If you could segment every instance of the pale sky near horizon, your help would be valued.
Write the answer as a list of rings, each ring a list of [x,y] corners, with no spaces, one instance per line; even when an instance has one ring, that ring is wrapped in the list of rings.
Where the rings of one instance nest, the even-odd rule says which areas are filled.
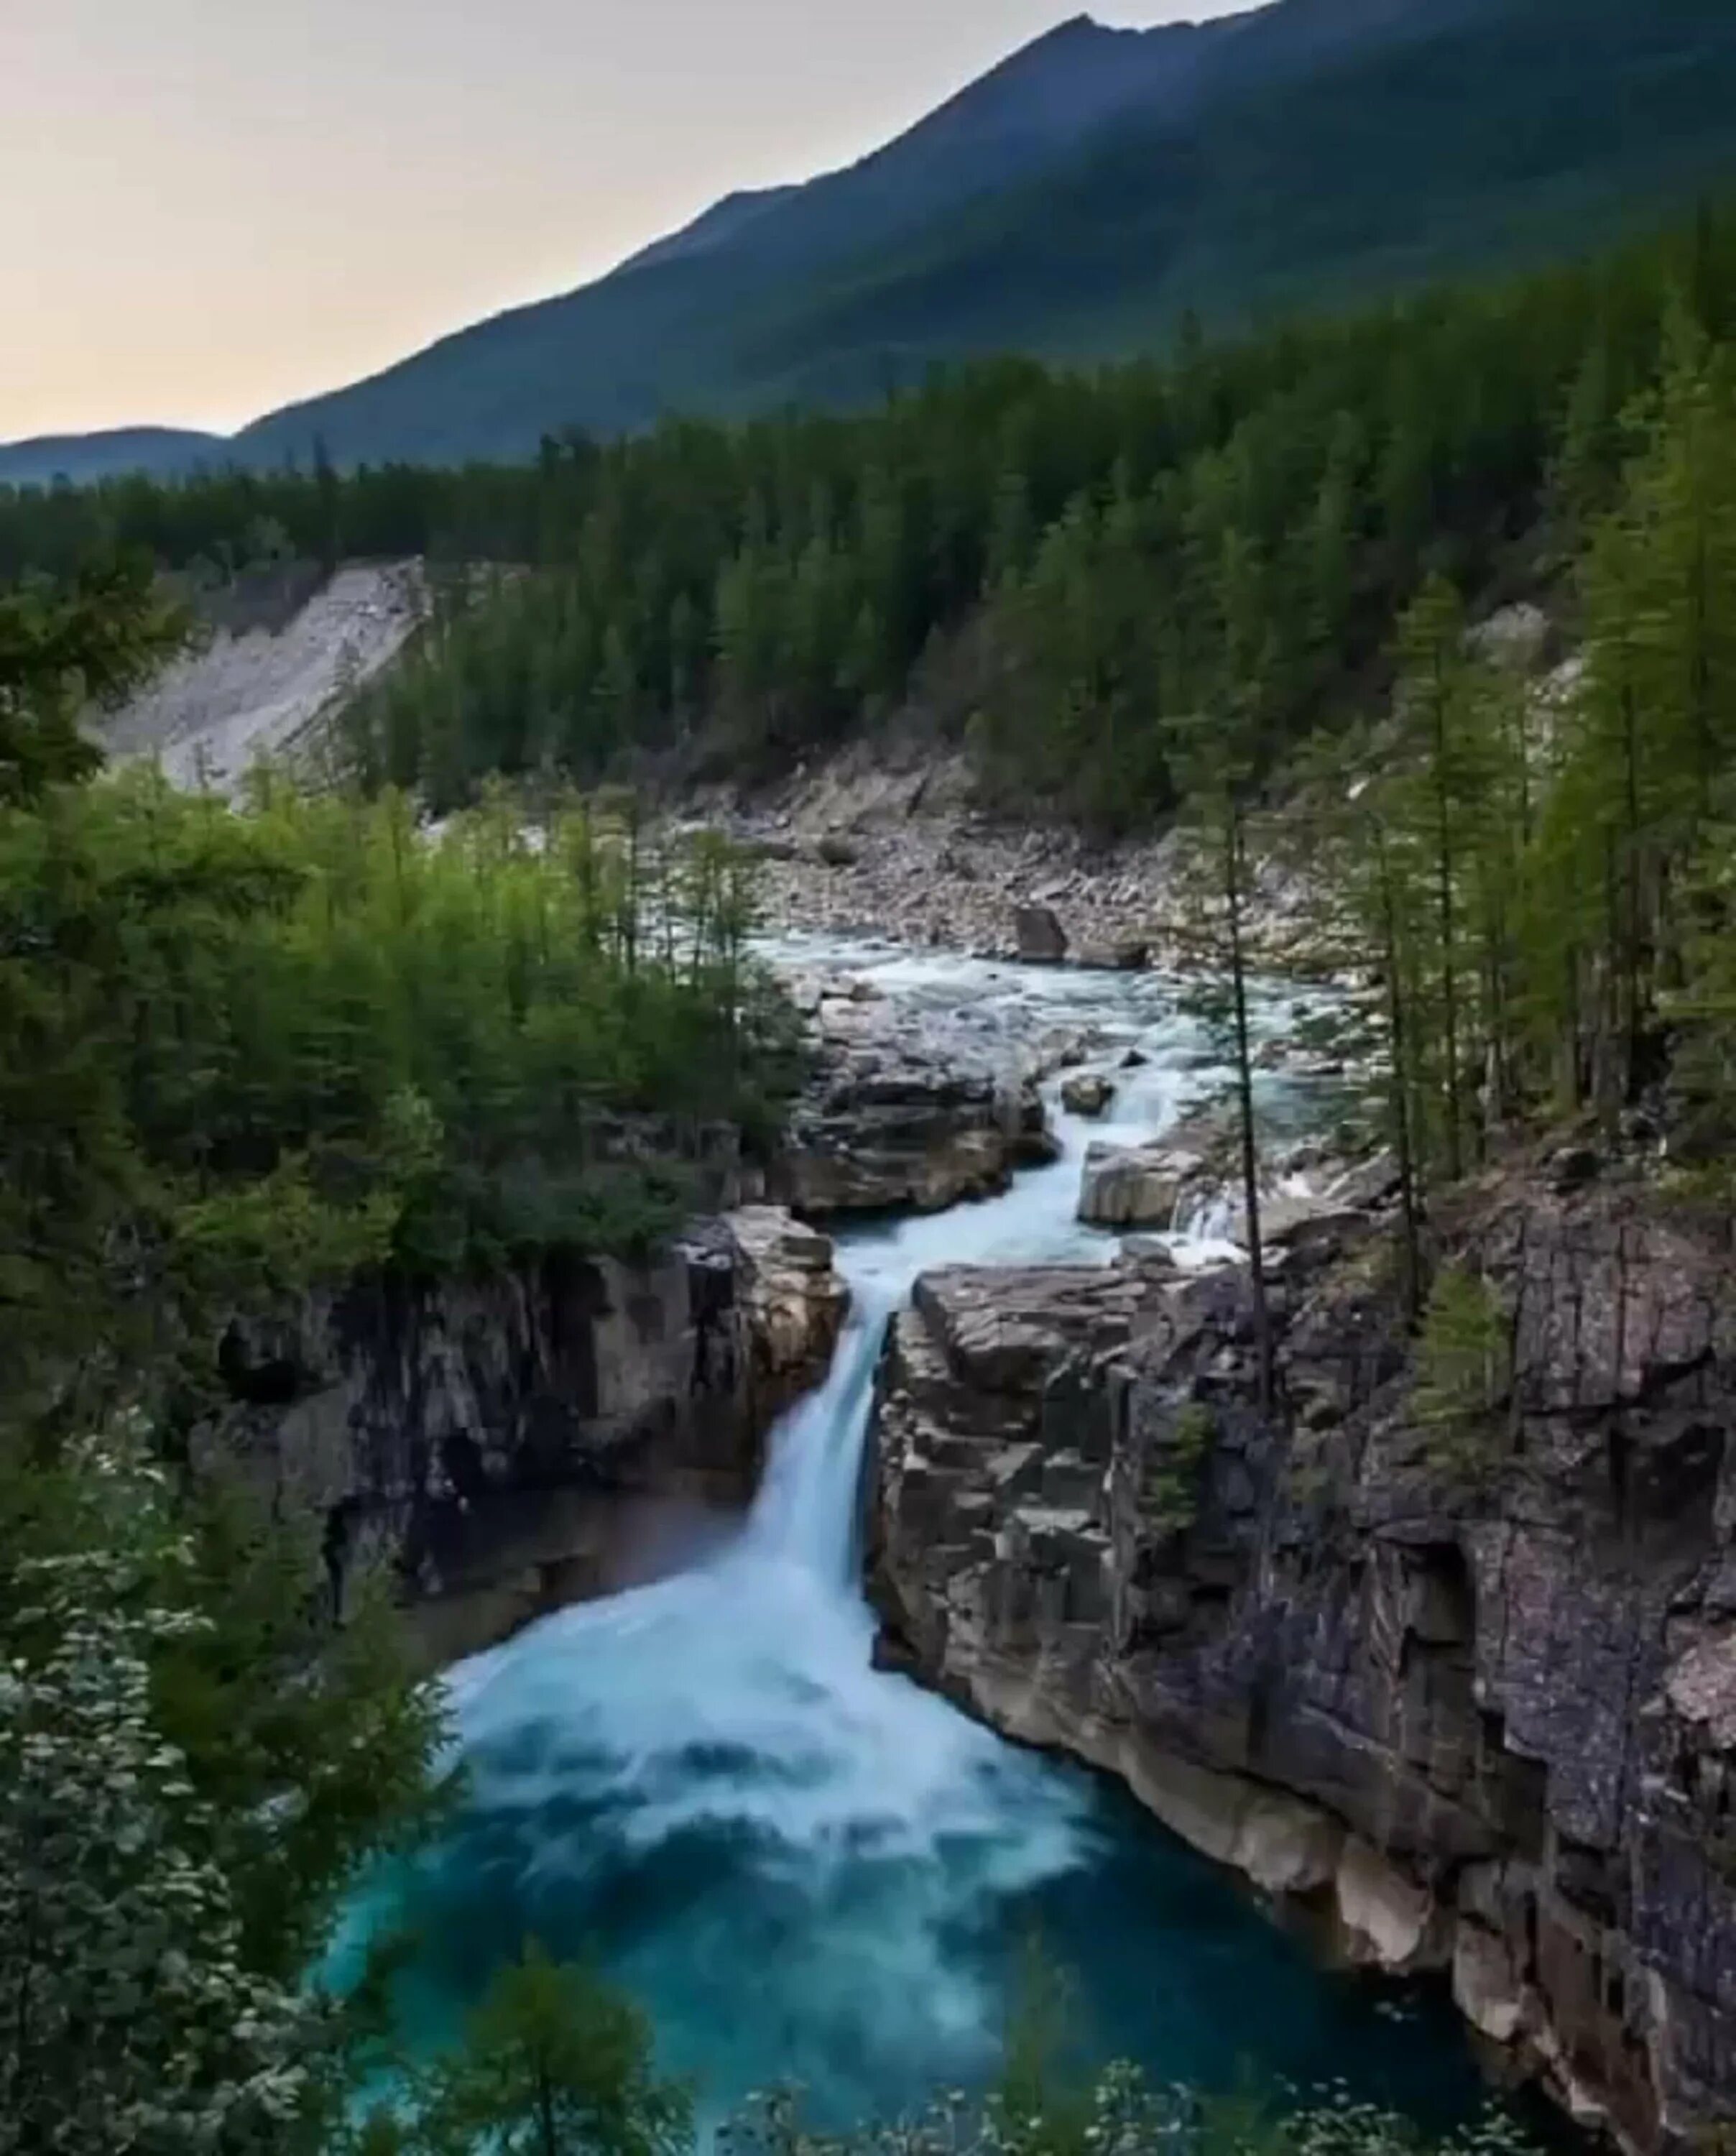
[[[1080,5],[1078,0],[0,0],[0,440],[138,423],[231,429],[284,402],[346,382],[499,308],[579,285],[734,188],[804,177],[859,157]],[[1250,0],[1103,0],[1099,19],[1140,26],[1222,13]]]

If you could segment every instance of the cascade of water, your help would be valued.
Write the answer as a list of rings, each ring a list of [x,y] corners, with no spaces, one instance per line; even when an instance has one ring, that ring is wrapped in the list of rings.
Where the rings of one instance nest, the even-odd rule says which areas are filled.
[[[463,1812],[413,1875],[354,1911],[351,1947],[377,1922],[409,1922],[422,1943],[408,2010],[430,2035],[530,1933],[559,1953],[592,1953],[651,2010],[664,2061],[699,2078],[709,2110],[726,2112],[751,2088],[798,2080],[835,2121],[894,2109],[991,2063],[1017,1946],[1033,1927],[1085,1978],[1098,2042],[1170,2074],[1231,2079],[1246,2048],[1248,1989],[1262,1999],[1262,2052],[1293,2073],[1349,2056],[1333,1994],[1206,1869],[1101,1795],[1085,1778],[1007,1746],[933,1696],[872,1666],[874,1621],[860,1590],[856,1533],[877,1354],[887,1322],[922,1270],[948,1262],[1107,1261],[1116,1245],[1073,1219],[1086,1125],[1067,1118],[1062,1158],[991,1203],[862,1231],[839,1244],[853,1308],[830,1376],[772,1435],[763,1491],[735,1544],[699,1569],[609,1601],[564,1611],[450,1674],[449,1691],[469,1778]],[[1058,975],[1044,992],[1134,1014],[1152,1065],[1123,1088],[1122,1116],[1174,1114],[1185,1040],[1146,986]],[[922,962],[955,985],[985,979],[965,962]]]
[[[838,1595],[848,1596],[858,1573],[856,1532],[864,1438],[871,1409],[876,1361],[893,1300],[883,1285],[864,1271],[853,1285],[852,1311],[822,1388],[797,1406],[773,1434],[764,1480],[745,1537],[745,1549],[801,1564]]]

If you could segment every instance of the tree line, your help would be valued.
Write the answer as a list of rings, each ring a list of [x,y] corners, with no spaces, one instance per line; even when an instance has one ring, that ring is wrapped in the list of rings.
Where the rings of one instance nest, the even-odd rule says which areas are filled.
[[[1317,958],[1365,983],[1330,1029],[1370,1075],[1373,1116],[1391,1146],[1399,1196],[1398,1275],[1404,1310],[1421,1325],[1419,1413],[1457,1438],[1488,1435],[1505,1387],[1504,1322],[1483,1282],[1442,1262],[1443,1203],[1456,1188],[1542,1133],[1567,1130],[1665,1166],[1678,1195],[1713,1199],[1727,1226],[1736,1140],[1736,345],[1714,338],[1683,295],[1667,312],[1658,371],[1607,420],[1600,400],[1575,397],[1545,476],[1558,557],[1552,611],[1473,624],[1467,593],[1439,571],[1428,575],[1393,626],[1390,696],[1375,715],[1317,732],[1271,774],[1262,762],[1271,675],[1256,613],[1242,613],[1240,550],[1226,550],[1219,622],[1222,674],[1201,721],[1170,729],[1170,747],[1188,782],[1189,875],[1206,968],[1242,1013],[1254,959],[1247,938],[1251,860],[1288,856],[1309,880]],[[1245,1022],[1232,1028],[1263,1391],[1273,1397],[1273,1345],[1259,1258],[1258,1142]],[[1539,669],[1551,641],[1565,659]]]
[[[1110,829],[1165,809],[1179,790],[1165,728],[1207,706],[1221,683],[1224,612],[1237,611],[1243,666],[1257,668],[1266,763],[1381,674],[1395,620],[1431,572],[1477,592],[1538,567],[1519,546],[1549,513],[1575,521],[1603,506],[1621,476],[1622,413],[1657,374],[1670,310],[1681,304],[1709,336],[1724,334],[1736,262],[1736,218],[1708,207],[1691,226],[1589,262],[1503,284],[1467,286],[1220,346],[1187,326],[1168,356],[1082,375],[1011,359],[961,367],[855,415],[792,413],[739,426],[673,421],[622,442],[552,439],[527,466],[215,473],[182,481],[0,493],[0,573],[70,569],[95,552],[138,547],[195,585],[222,584],[260,561],[420,556],[432,562],[427,631],[407,664],[355,701],[344,738],[350,768],[367,786],[397,785],[443,810],[469,800],[489,773],[554,773],[584,783],[673,753],[732,769],[776,768],[900,711],[971,742],[991,785],[1009,805],[1036,797]]]

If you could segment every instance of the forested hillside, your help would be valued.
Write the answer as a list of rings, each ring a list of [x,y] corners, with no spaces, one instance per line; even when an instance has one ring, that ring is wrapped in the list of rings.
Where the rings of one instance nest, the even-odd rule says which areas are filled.
[[[1550,257],[1602,230],[1641,223],[1736,170],[1736,21],[1714,0],[1418,0],[1396,8],[1335,0],[1283,0],[1247,16],[1135,36],[1083,23],[1054,34],[863,165],[796,191],[703,252],[620,273],[584,291],[469,329],[370,382],[259,422],[238,439],[248,458],[308,457],[318,437],[338,460],[530,454],[542,431],[643,428],[669,412],[735,415],[779,406],[869,403],[940,358],[1011,350],[1052,356],[1125,357],[1165,343],[1188,309],[1225,329],[1294,309],[1413,287],[1447,272]]]
[[[1641,439],[1672,323],[1718,340],[1732,325],[1736,219],[1708,209],[1689,226],[1583,265],[1221,346],[1185,334],[1171,360],[1073,376],[1013,361],[972,367],[860,417],[796,415],[733,429],[689,422],[616,443],[551,442],[536,466],[226,475],[165,485],[131,480],[85,491],[0,493],[0,571],[68,572],[94,548],[137,547],[197,584],[225,582],[262,558],[429,556],[435,566],[433,618],[408,663],[351,708],[342,752],[364,783],[419,789],[437,808],[465,802],[485,774],[556,772],[584,783],[656,762],[768,774],[899,712],[973,748],[991,791],[1013,808],[1033,798],[1116,829],[1171,807],[1186,721],[1228,693],[1257,689],[1261,765],[1365,699],[1391,649],[1395,619],[1431,571],[1449,576],[1471,598],[1557,578]]]

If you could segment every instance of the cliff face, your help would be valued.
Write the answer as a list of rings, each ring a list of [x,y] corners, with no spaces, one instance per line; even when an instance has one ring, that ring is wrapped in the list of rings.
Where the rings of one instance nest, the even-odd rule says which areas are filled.
[[[311,1299],[289,1323],[232,1327],[220,1359],[233,1405],[199,1435],[197,1450],[237,1458],[278,1499],[323,1517],[331,1589],[341,1607],[362,1563],[383,1558],[407,1587],[430,1656],[442,1660],[499,1637],[540,1609],[629,1584],[690,1553],[718,1511],[740,1510],[757,1485],[764,1436],[778,1414],[824,1375],[847,1304],[827,1240],[773,1208],[739,1212],[647,1266],[557,1258],[476,1282],[419,1290],[391,1276],[360,1281],[335,1297]]]
[[[1326,1259],[1293,1249],[1278,1273],[1283,1402],[1270,1422],[1257,1413],[1245,1283],[1235,1270],[1182,1280],[1149,1260],[1100,1276],[950,1272],[930,1276],[888,1339],[878,1419],[875,1577],[894,1653],[1012,1735],[1071,1751],[1119,1774],[1176,1830],[1271,1892],[1305,1901],[1345,1954],[1393,1969],[1441,1968],[1475,2026],[1542,2071],[1564,2102],[1650,2149],[1736,2118],[1736,1286],[1723,1254],[1632,1190],[1489,1198],[1466,1238],[1513,1319],[1508,1409],[1472,1455],[1416,1428],[1404,1341],[1372,1241]]]

